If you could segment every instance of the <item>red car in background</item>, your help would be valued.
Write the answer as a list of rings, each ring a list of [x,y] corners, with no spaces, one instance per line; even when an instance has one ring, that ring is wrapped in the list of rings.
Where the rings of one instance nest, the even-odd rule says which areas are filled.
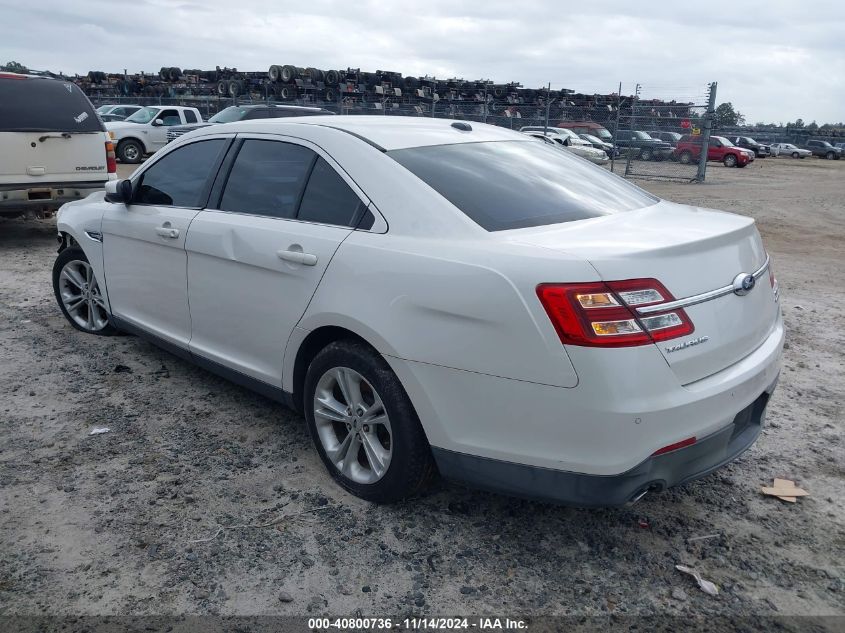
[[[727,167],[745,167],[755,159],[753,151],[736,146],[726,138],[718,136],[710,136],[707,154],[707,161],[720,161]],[[698,161],[701,152],[702,136],[698,135],[684,135],[678,140],[674,154],[678,161],[685,164]]]

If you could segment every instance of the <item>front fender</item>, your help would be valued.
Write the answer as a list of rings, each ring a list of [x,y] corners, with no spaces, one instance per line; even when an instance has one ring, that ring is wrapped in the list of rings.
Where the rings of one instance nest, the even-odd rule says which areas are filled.
[[[103,256],[101,227],[103,214],[105,209],[103,205],[110,204],[104,201],[104,192],[98,192],[83,200],[67,203],[60,208],[57,214],[57,229],[65,247],[69,246],[69,240],[81,248],[93,269],[104,299],[110,313],[110,308]]]

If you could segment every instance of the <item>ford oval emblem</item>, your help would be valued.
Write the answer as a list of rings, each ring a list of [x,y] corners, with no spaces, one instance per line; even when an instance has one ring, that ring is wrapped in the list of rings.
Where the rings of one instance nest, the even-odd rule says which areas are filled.
[[[754,287],[756,283],[756,278],[751,274],[745,273],[741,273],[735,277],[732,285],[734,294],[741,296],[747,295]]]

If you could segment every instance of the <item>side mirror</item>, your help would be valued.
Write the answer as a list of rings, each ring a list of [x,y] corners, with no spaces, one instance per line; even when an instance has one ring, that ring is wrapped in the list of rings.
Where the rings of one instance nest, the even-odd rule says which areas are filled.
[[[152,121],[152,125],[158,127],[158,126],[162,126],[164,125],[164,121],[161,119],[154,119],[156,120]]]
[[[125,179],[123,180],[111,180],[106,182],[105,187],[105,200],[114,203],[118,203],[129,204],[132,198],[132,184],[130,180]]]

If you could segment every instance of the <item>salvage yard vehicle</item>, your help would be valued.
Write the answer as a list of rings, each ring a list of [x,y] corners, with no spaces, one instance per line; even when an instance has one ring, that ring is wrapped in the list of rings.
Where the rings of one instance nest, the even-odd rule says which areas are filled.
[[[754,151],[734,146],[727,138],[716,136],[710,136],[707,153],[707,160],[721,162],[727,167],[744,167],[754,161]],[[681,164],[685,164],[698,161],[703,141],[701,135],[684,135],[678,143],[675,149],[675,155]]]
[[[771,149],[769,145],[763,144],[750,137],[742,136],[738,136],[730,139],[735,146],[750,150],[754,152],[755,158],[764,158],[771,155]]]
[[[603,165],[609,163],[609,158],[605,151],[593,147],[591,143],[585,141],[576,135],[574,139],[566,134],[552,133],[547,133],[530,131],[524,133],[531,137],[541,139],[555,146],[564,151],[568,151],[576,155],[586,159],[596,164]]]
[[[779,374],[784,335],[776,280],[753,218],[670,203],[576,157],[511,130],[473,122],[429,118],[338,116],[239,122],[192,131],[151,158],[128,179],[108,184],[105,193],[63,206],[58,217],[60,251],[52,271],[58,308],[75,329],[100,336],[122,331],[142,335],[178,355],[302,411],[319,456],[334,479],[349,492],[375,502],[392,502],[419,492],[434,473],[500,492],[584,506],[616,506],[705,475],[736,458],[756,441]]]
[[[618,148],[615,148],[613,144],[608,142],[605,142],[593,135],[589,134],[579,134],[579,137],[592,144],[593,147],[603,150],[609,158],[611,158],[619,155]]]
[[[168,127],[202,122],[202,118],[197,108],[180,106],[149,106],[141,109],[123,121],[106,123],[106,127],[116,146],[116,156],[121,162],[131,164],[140,163],[146,155],[152,154],[163,147],[167,142],[167,131]]]
[[[812,155],[810,150],[798,147],[793,144],[787,143],[775,143],[770,146],[772,151],[775,156],[785,155],[786,156],[790,156],[794,159],[802,159]]]
[[[99,106],[96,110],[97,113],[104,122],[116,121],[120,121],[124,120],[142,108],[144,106],[136,105],[114,104],[106,104]]]
[[[806,142],[805,149],[809,150],[813,155],[830,160],[839,160],[842,156],[842,150],[823,140],[817,140],[813,139]]]
[[[102,189],[107,181],[116,178],[116,167],[113,146],[90,102],[78,86],[70,82],[48,78],[4,72],[0,74],[0,215],[15,216],[24,213],[51,213],[66,202],[84,197],[93,192]]]
[[[211,125],[247,120],[302,116],[331,115],[335,113],[318,107],[262,104],[260,105],[252,105],[230,106],[226,108],[209,118],[207,122],[199,122],[187,125],[170,127],[167,131],[167,143],[192,130]]]
[[[578,134],[590,134],[595,136],[606,142],[613,143],[613,135],[601,124],[591,121],[561,121],[556,124],[556,127],[565,128],[573,131]]]
[[[620,149],[623,156],[629,151],[633,151],[633,156],[642,160],[648,161],[652,160],[661,161],[671,157],[674,149],[673,145],[664,141],[652,138],[647,132],[635,130],[618,130],[614,138],[615,145]]]

